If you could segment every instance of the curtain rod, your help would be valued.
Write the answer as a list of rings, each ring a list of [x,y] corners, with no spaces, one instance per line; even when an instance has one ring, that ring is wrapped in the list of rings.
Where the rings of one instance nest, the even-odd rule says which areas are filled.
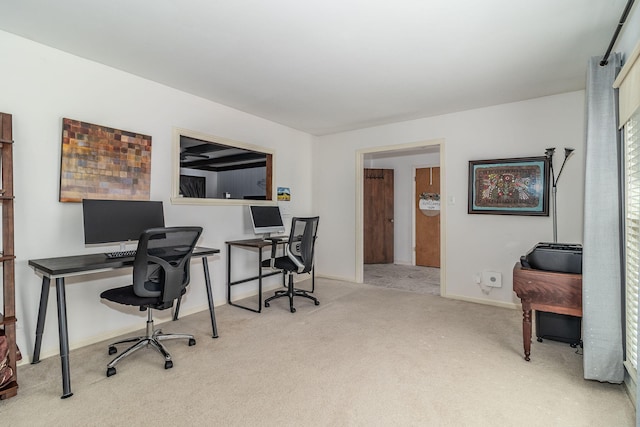
[[[628,0],[627,4],[623,12],[610,43],[607,50],[599,64],[601,66],[607,65],[609,56],[614,45],[622,28],[633,5],[635,0]]]

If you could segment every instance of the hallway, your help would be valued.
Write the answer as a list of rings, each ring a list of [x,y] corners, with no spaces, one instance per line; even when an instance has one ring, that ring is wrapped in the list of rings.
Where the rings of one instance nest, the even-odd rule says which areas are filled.
[[[440,295],[440,269],[436,268],[417,266],[390,264],[364,264],[364,283],[377,286],[402,290],[425,294]]]

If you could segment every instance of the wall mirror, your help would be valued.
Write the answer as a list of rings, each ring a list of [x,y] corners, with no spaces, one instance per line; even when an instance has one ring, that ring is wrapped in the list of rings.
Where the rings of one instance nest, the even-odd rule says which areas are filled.
[[[273,172],[274,152],[268,149],[219,137],[206,135],[184,129],[174,128],[173,136],[174,144],[174,167],[172,195],[172,203],[181,204],[271,204],[276,200],[273,185]]]

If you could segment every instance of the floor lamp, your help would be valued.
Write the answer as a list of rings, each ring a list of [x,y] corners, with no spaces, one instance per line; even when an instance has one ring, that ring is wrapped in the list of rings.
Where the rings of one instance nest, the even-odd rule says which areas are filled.
[[[550,173],[552,189],[553,207],[553,242],[557,244],[557,185],[566,162],[573,152],[575,150],[572,148],[565,148],[565,157],[557,177],[555,177],[553,166],[553,157],[555,152],[555,148],[546,148],[545,155],[548,160],[550,168]]]

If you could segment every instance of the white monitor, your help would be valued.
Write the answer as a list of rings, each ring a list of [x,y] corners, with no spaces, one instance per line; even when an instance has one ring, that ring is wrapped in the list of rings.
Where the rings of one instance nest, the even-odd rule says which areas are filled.
[[[272,233],[279,234],[285,233],[285,228],[280,211],[278,206],[250,206],[250,214],[254,231],[255,234],[267,237]]]

